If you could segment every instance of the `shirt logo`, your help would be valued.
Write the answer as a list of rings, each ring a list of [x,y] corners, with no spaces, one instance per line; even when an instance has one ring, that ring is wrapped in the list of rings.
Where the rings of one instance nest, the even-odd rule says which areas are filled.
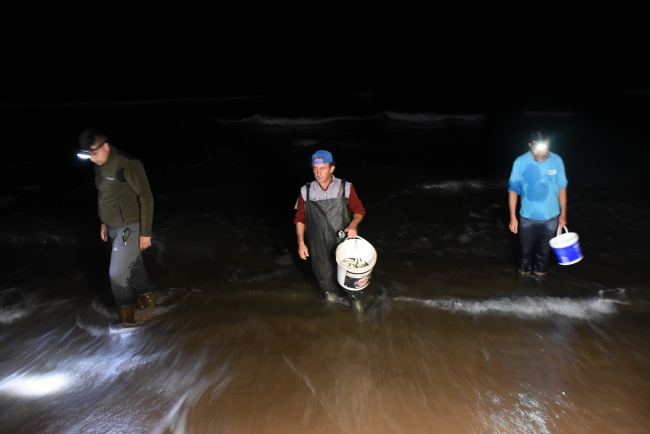
[[[110,180],[114,180],[114,178],[106,177],[106,179]]]
[[[555,175],[557,174],[557,170],[548,170],[548,175]]]

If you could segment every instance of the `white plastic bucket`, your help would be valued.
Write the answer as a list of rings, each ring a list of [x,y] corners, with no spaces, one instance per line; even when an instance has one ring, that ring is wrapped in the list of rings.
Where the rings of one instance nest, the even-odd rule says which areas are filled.
[[[337,274],[337,280],[339,284],[348,290],[353,291],[359,291],[367,287],[370,281],[372,270],[376,263],[377,259],[377,255],[376,251],[371,244],[361,237],[355,238],[348,238],[339,245],[336,250]],[[368,266],[361,268],[348,267],[341,262],[347,258],[360,259],[367,263]]]
[[[578,234],[569,232],[567,226],[558,228],[556,237],[552,238],[549,242],[557,258],[560,265],[570,265],[580,261],[583,257],[579,242],[579,238]],[[561,234],[563,228],[567,232]]]

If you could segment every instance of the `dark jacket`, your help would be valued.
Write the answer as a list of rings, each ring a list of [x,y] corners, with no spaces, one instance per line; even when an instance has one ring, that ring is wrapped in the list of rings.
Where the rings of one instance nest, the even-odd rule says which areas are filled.
[[[95,166],[95,184],[98,189],[98,209],[101,222],[111,228],[117,228],[140,222],[140,236],[150,237],[153,217],[153,197],[143,165],[139,160],[120,151],[110,144],[109,156],[105,164],[101,166]]]

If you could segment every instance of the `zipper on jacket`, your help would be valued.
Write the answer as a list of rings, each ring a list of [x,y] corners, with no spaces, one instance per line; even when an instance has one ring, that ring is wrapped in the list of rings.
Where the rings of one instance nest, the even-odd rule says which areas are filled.
[[[121,205],[118,206],[118,207],[120,215],[122,222],[124,222],[124,218]]]

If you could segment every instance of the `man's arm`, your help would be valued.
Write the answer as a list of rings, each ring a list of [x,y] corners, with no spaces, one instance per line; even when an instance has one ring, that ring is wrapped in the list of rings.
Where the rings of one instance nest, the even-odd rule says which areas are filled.
[[[299,196],[295,206],[296,214],[294,219],[294,223],[296,226],[296,231],[298,243],[298,252],[301,259],[306,260],[309,255],[308,249],[305,243],[304,235],[305,233],[305,211],[304,200],[301,193]]]
[[[153,210],[154,206],[153,197],[143,165],[139,160],[133,160],[125,172],[125,178],[138,198],[140,209],[140,233],[139,244],[141,251],[151,246],[151,233],[153,217]]]
[[[516,234],[518,231],[518,221],[516,217],[516,211],[518,196],[517,192],[511,191],[509,193],[509,202],[510,218],[510,222],[509,227],[512,232]]]
[[[353,217],[351,222],[350,223],[344,230],[349,238],[356,238],[357,236],[357,227],[364,217],[363,215],[359,214],[353,214]]]
[[[308,249],[305,243],[304,238],[305,228],[305,224],[301,222],[296,222],[296,231],[298,243],[298,252],[301,259],[306,260],[309,255]]]
[[[100,236],[103,241],[108,242],[108,233],[106,225],[102,223],[100,226]]]
[[[356,192],[352,184],[350,184],[349,199],[349,209],[352,213],[353,217],[350,223],[344,230],[349,238],[357,238],[357,227],[364,217],[365,215],[365,209]]]
[[[559,189],[559,203],[561,212],[559,218],[559,228],[567,226],[567,195],[566,188]]]
[[[523,194],[522,181],[520,175],[519,159],[515,159],[509,180],[509,197],[508,204],[509,202],[510,220],[509,227],[512,232],[516,234],[518,233],[518,222],[516,214],[517,203],[519,195]]]

